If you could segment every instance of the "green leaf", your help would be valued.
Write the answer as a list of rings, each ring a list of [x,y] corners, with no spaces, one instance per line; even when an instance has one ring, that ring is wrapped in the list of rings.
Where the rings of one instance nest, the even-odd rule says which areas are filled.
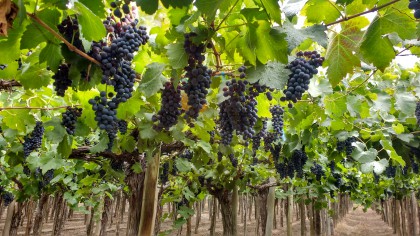
[[[93,13],[101,18],[105,18],[107,15],[106,9],[103,1],[101,0],[77,0],[83,4],[93,12]]]
[[[280,7],[278,2],[280,2],[277,0],[261,0],[261,2],[263,5],[268,14],[276,23],[280,24],[282,23],[281,18],[281,14]]]
[[[290,52],[297,47],[303,42],[309,38],[313,41],[317,43],[327,49],[328,39],[326,33],[325,34],[326,27],[322,25],[314,25],[306,28],[300,29],[296,29],[293,24],[286,20],[281,27],[273,27],[286,35],[286,40],[288,44],[288,51]]]
[[[42,155],[39,161],[41,164],[41,169],[42,169],[44,173],[49,170],[52,169],[58,169],[67,165],[66,161],[63,159],[55,157],[55,156],[53,152],[47,152]]]
[[[171,6],[175,8],[180,8],[187,7],[191,4],[193,0],[179,0],[175,1],[171,0],[161,0],[161,3],[165,6],[163,7],[169,8],[167,7]]]
[[[62,158],[66,158],[71,154],[72,150],[72,139],[69,135],[65,135],[65,136],[61,142],[59,144],[57,148],[57,152],[60,156]]]
[[[359,142],[355,142],[357,143],[353,143],[353,145],[355,148],[352,154],[352,157],[357,161],[360,163],[364,164],[365,163],[371,162],[375,159],[378,154],[377,150],[373,148],[370,148],[370,149],[366,151],[364,150],[366,147],[363,143]]]
[[[363,56],[368,62],[372,63],[382,71],[386,68],[395,56],[394,48],[388,37],[384,35],[396,32],[401,39],[409,39],[415,37],[415,22],[411,20],[410,15],[402,14],[395,10],[389,10],[384,15],[375,17],[365,34],[363,41],[360,47],[360,50]]]
[[[269,23],[266,21],[259,21],[255,33],[253,36],[256,43],[256,47],[255,52],[260,62],[264,64],[271,60],[275,60],[279,61],[283,63],[287,63],[288,61],[287,43],[285,39],[286,35],[280,31],[274,28],[271,28]]]
[[[154,14],[157,11],[158,7],[158,0],[136,0],[137,5],[141,7],[142,11],[150,15]]]
[[[34,117],[30,114],[29,110],[21,109],[17,109],[15,110],[6,110],[0,111],[0,114],[3,118],[2,123],[7,127],[11,129],[14,129],[20,132],[26,132],[27,126],[29,124],[35,124],[35,121]],[[18,121],[25,121],[23,122],[16,122]]]
[[[216,13],[220,6],[225,0],[196,0],[194,4],[200,12],[202,12],[207,18],[207,22],[212,22],[215,18]]]
[[[288,75],[290,74],[290,70],[286,69],[286,65],[278,62],[269,62],[265,65],[261,65],[249,69],[247,79],[249,82],[254,83],[259,82],[260,84],[265,85],[271,88],[282,90],[287,83],[288,79]]]
[[[28,26],[21,39],[21,44],[20,49],[30,49],[34,48],[40,44],[44,42],[54,43],[58,44],[59,40],[55,38],[52,34],[36,22],[34,22]],[[56,29],[57,23],[58,25],[61,14],[58,10],[54,9],[44,9],[37,13],[37,17],[41,19],[45,23],[53,29]]]
[[[345,77],[347,73],[352,73],[354,67],[360,67],[360,60],[355,54],[358,50],[359,43],[361,40],[363,34],[361,28],[366,27],[358,20],[353,20],[342,24],[342,30],[338,33],[334,33],[327,49],[326,56],[326,63],[328,66],[327,72],[330,83],[334,87]]]
[[[181,172],[186,172],[190,171],[192,167],[191,168],[191,163],[186,160],[187,159],[181,158],[177,158],[175,164],[176,164],[176,168]]]
[[[307,18],[306,20],[311,23],[319,23],[323,22],[325,23],[329,23],[334,21],[340,17],[340,13],[337,6],[336,6],[334,2],[327,0],[309,0],[302,11],[306,16]]]
[[[182,42],[178,42],[180,43],[170,44],[165,47],[166,50],[167,48],[167,55],[170,62],[170,65],[173,67],[171,68],[177,69],[184,68],[188,63],[188,57],[187,53],[186,53]]]
[[[402,112],[408,115],[414,114],[415,112],[416,106],[416,102],[417,100],[411,92],[399,92],[395,95],[396,103],[396,108]]]
[[[23,85],[25,89],[35,89],[43,87],[48,85],[51,78],[51,72],[46,69],[45,65],[36,64],[34,65],[30,65],[27,67],[24,66],[22,70],[20,75],[17,80]]]
[[[44,123],[45,128],[46,126],[45,134],[46,138],[50,141],[61,142],[63,139],[66,133],[66,131],[62,124],[61,125],[61,121],[58,117],[54,117],[54,118]],[[55,128],[52,131],[51,129],[47,127],[51,127],[51,126]]]
[[[23,22],[26,18],[26,8],[24,2],[24,0],[18,0],[18,6],[19,8],[16,20],[18,21],[19,25],[22,25]]]
[[[212,149],[210,144],[202,140],[201,140],[196,143],[198,147],[202,148],[206,153],[210,154]]]
[[[108,147],[109,140],[107,135],[106,134],[102,134],[100,138],[99,143],[92,147],[90,150],[91,153],[98,153],[106,150]]]
[[[392,142],[388,140],[382,139],[380,142],[382,146],[386,151],[390,158],[398,162],[400,165],[405,166],[405,162],[401,156],[397,154],[397,153],[393,147],[392,144]]]
[[[20,45],[20,41],[23,31],[26,27],[23,25],[18,27],[16,22],[13,27],[13,28],[8,31],[8,38],[0,37],[0,64],[7,64],[19,58],[20,56],[20,51],[19,49]]]
[[[60,65],[63,58],[63,56],[61,54],[61,47],[58,45],[52,43],[48,43],[46,47],[41,51],[39,55],[39,59],[40,63],[46,62],[52,71],[56,71],[59,65]]]
[[[325,110],[327,115],[331,115],[335,117],[341,117],[347,110],[346,101],[346,97],[341,94],[337,93],[335,93],[330,95],[329,95],[324,98]]]
[[[106,30],[102,23],[102,20],[83,4],[79,2],[74,2],[75,6],[79,13],[78,18],[84,38],[90,41],[98,41],[105,37],[106,33]]]
[[[162,74],[165,68],[165,65],[160,63],[153,63],[148,65],[146,70],[142,78],[142,80],[139,87],[140,89],[144,94],[147,98],[153,95],[159,91],[163,86],[162,87],[163,82],[167,80]]]
[[[286,16],[286,17],[291,18],[299,13],[304,6],[308,0],[289,0],[291,1],[287,1],[285,7],[284,5],[283,11]]]

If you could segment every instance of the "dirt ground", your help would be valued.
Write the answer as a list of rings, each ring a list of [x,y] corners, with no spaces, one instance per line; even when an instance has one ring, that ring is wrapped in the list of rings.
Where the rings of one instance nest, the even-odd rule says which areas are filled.
[[[392,230],[387,224],[382,221],[380,215],[376,214],[373,210],[369,210],[365,213],[359,208],[353,211],[352,211],[339,223],[335,229],[335,235],[344,236],[389,236],[393,235]],[[66,222],[62,235],[65,236],[81,236],[86,235],[86,229],[84,223],[84,215],[80,214],[76,214]],[[209,235],[210,222],[208,212],[204,211],[202,215],[197,234],[194,233],[195,225],[195,217],[192,218],[192,229],[193,235],[202,236]],[[247,221],[247,231],[246,235],[251,236],[256,235],[256,223],[254,219]],[[280,221],[278,217],[277,226],[273,231],[273,235],[278,236],[286,235],[286,227],[280,227]],[[42,235],[49,236],[51,235],[52,227],[52,223],[51,221],[44,224]],[[222,235],[222,227],[221,216],[217,219],[216,228],[216,235]],[[293,235],[300,235],[300,221],[295,221],[293,224]],[[163,231],[171,229],[172,224],[172,220],[167,220],[161,225],[161,230]],[[124,221],[120,226],[120,235],[125,235],[127,216],[125,214]],[[244,235],[244,225],[239,218],[238,221],[238,235]],[[115,235],[115,224],[114,224],[107,229],[109,236]],[[4,224],[5,215],[5,211],[0,221],[0,235]],[[19,229],[19,235],[24,235],[25,224]],[[186,225],[184,225],[180,235],[186,235]],[[174,236],[177,235],[178,231],[174,231],[168,235]],[[307,221],[307,229],[309,229],[309,221]]]

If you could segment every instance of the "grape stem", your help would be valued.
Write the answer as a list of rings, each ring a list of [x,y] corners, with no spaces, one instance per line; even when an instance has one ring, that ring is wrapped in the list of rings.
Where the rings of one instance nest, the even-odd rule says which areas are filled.
[[[12,87],[16,87],[23,86],[20,83],[15,80],[0,80],[0,89],[10,89]]]
[[[58,107],[6,107],[0,108],[0,111],[5,110],[16,110],[23,109],[40,110],[55,110],[67,108],[70,106],[60,106]],[[77,104],[72,106],[74,106],[74,107],[78,106],[82,106]]]
[[[325,25],[327,27],[343,22],[347,21],[360,16],[373,12],[377,11],[383,8],[398,2],[401,0],[394,0],[392,1],[387,3],[379,6],[374,7],[368,10],[357,14],[342,18],[339,20],[329,23]]]
[[[77,48],[69,42],[63,37],[58,33],[50,27],[33,13],[27,13],[27,14],[30,18],[36,22],[44,28],[65,44],[66,44],[69,49],[69,50],[73,51],[81,56],[94,63],[100,66],[101,65],[100,62],[99,62],[82,51]]]

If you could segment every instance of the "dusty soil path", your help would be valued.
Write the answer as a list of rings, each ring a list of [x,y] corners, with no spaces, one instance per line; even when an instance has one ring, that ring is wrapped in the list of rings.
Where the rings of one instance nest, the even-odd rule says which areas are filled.
[[[392,228],[385,223],[377,213],[370,209],[366,212],[363,212],[362,208],[359,207],[345,216],[335,229],[335,235],[344,236],[390,236],[394,235]]]

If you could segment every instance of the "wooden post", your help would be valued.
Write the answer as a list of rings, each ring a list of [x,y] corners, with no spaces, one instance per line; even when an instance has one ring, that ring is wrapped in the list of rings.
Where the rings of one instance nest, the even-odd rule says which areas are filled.
[[[416,199],[415,194],[413,191],[411,194],[411,203],[412,211],[413,225],[413,229],[414,233],[413,236],[417,236],[418,230],[416,217],[417,209],[417,203]],[[420,224],[419,227],[420,229]]]
[[[157,204],[158,192],[157,183],[159,172],[160,154],[160,147],[154,154],[150,153],[152,157],[147,163],[147,167],[146,174],[144,182],[144,189],[143,194],[141,215],[138,236],[152,236],[154,232],[155,221],[157,208]]]
[[[291,194],[288,196],[287,203],[287,236],[292,236],[293,233],[292,228],[293,209],[293,194]],[[291,193],[292,191],[293,193],[293,188],[291,184],[289,189]]]
[[[265,231],[265,236],[271,236],[272,234],[273,224],[274,220],[275,204],[275,186],[271,187],[270,187],[268,191],[266,208],[267,214],[266,226]],[[270,178],[269,182],[275,182],[275,180],[274,178]]]
[[[210,235],[210,236],[214,236],[215,235],[216,219],[217,209],[218,205],[217,200],[215,196],[213,196],[212,208],[211,211],[212,211],[211,218]],[[209,211],[210,213],[210,208]]]
[[[237,226],[238,222],[237,218],[238,214],[238,187],[236,184],[233,189],[232,198],[232,202],[233,220],[233,236],[236,236],[237,234]]]

